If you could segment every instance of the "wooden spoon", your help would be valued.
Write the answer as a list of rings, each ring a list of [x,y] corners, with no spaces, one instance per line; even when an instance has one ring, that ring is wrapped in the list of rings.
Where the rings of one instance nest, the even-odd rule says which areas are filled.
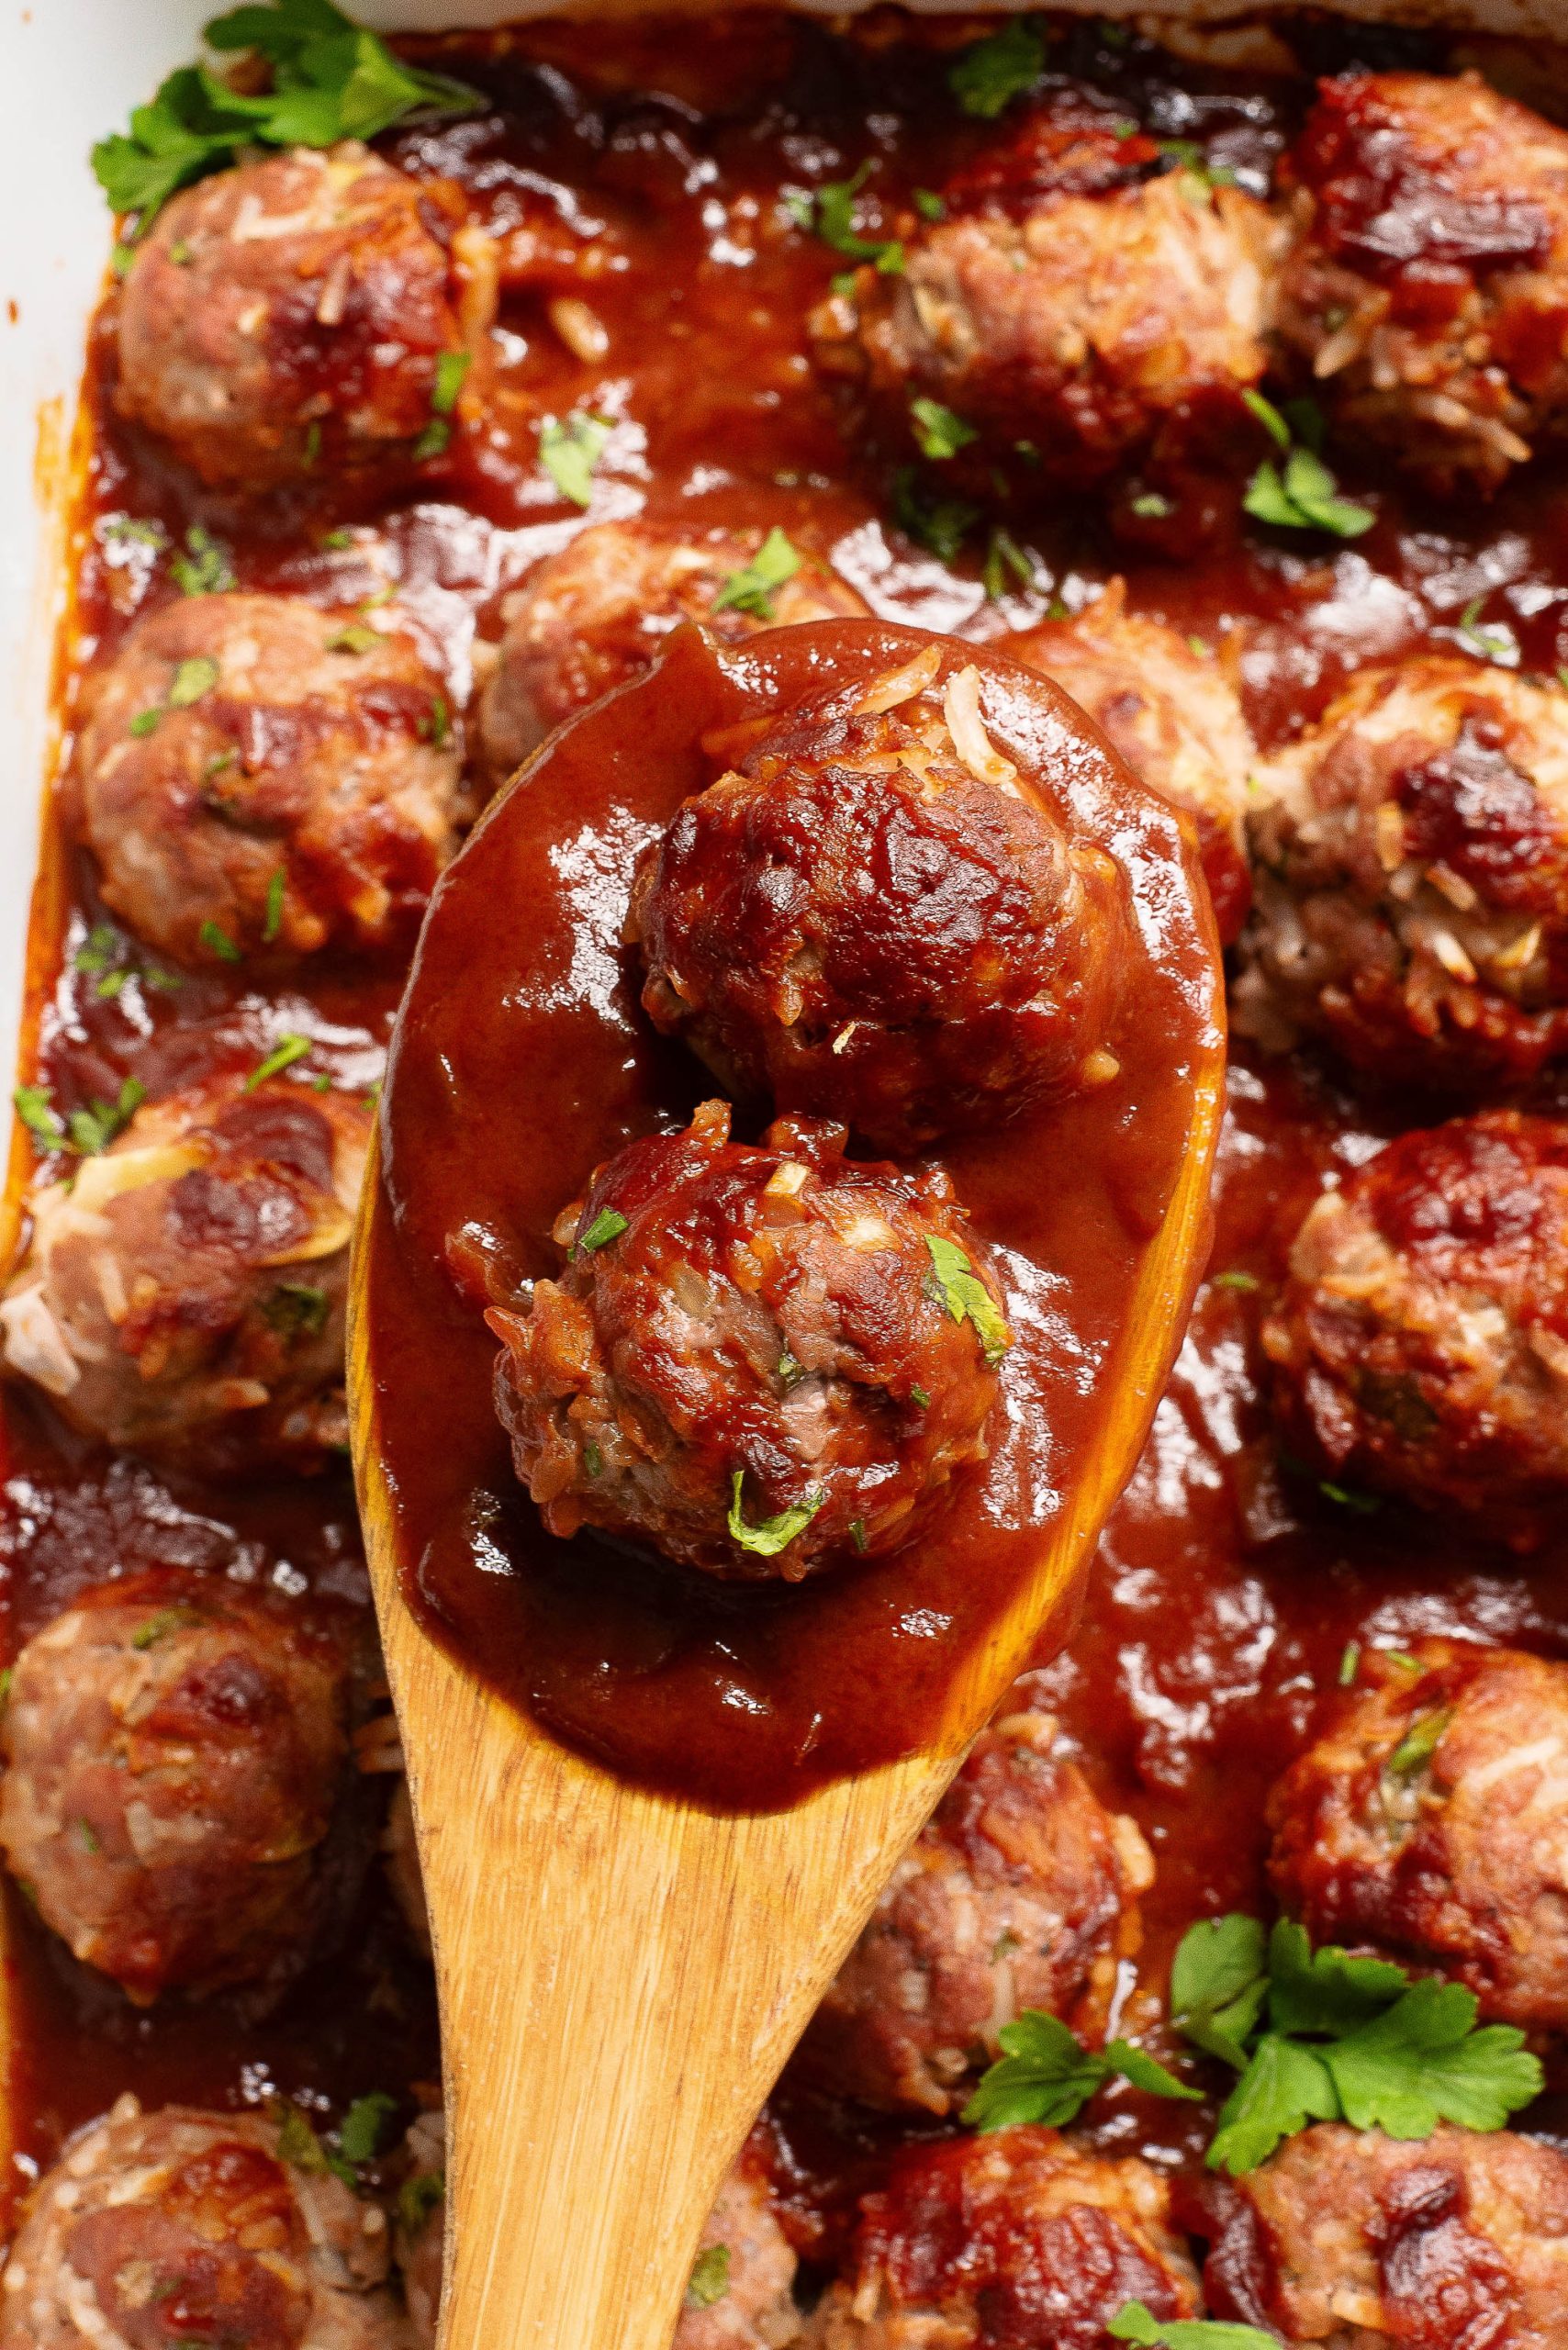
[[[670,2340],[714,2195],[790,2049],[891,1874],[1086,1559],[1140,1451],[1182,1333],[1208,1243],[1207,1191],[1222,1103],[1223,1059],[1216,1011],[1213,1049],[1188,1071],[1190,1111],[1179,1175],[1148,1248],[1111,1368],[1112,1397],[1032,1567],[986,1646],[969,1656],[952,1695],[941,1748],[826,1786],[790,1811],[722,1817],[630,1787],[552,1739],[457,1664],[414,1619],[402,1593],[392,1493],[382,1457],[367,1276],[377,1229],[391,1214],[373,1160],[356,1247],[350,1331],[350,1395],[364,1529],[420,1840],[443,2020],[449,2154],[443,2350],[661,2350]]]

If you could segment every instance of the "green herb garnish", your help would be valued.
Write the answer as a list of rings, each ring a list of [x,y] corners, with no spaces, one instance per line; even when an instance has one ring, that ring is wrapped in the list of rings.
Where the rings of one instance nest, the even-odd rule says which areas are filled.
[[[263,943],[270,944],[276,940],[281,927],[286,884],[286,869],[278,867],[269,878],[262,935]]]
[[[347,2109],[338,2134],[339,2149],[344,2160],[354,2166],[372,2161],[380,2145],[386,2126],[397,2109],[398,2100],[386,2092],[374,2092],[354,2100]]]
[[[301,1035],[291,1033],[284,1035],[246,1080],[245,1091],[252,1091],[307,1056],[312,1048],[312,1040]]]
[[[352,621],[344,624],[326,638],[325,649],[359,656],[375,651],[387,641],[384,633],[362,621]]]
[[[540,462],[562,497],[586,510],[590,504],[593,475],[610,436],[612,426],[609,419],[577,410],[564,419],[549,419],[541,429],[539,443]]]
[[[438,356],[434,386],[431,394],[431,406],[438,416],[451,416],[471,365],[471,353],[459,350],[444,350]]]
[[[990,532],[982,578],[988,599],[996,602],[1007,592],[1008,573],[1024,590],[1032,590],[1036,585],[1036,569],[1032,560],[1002,526],[994,525]]]
[[[941,1237],[928,1234],[925,1238],[936,1290],[951,1318],[957,1323],[968,1319],[973,1326],[988,1363],[995,1365],[1012,1344],[1010,1328],[982,1281],[976,1276],[968,1255],[955,1243]]]
[[[1519,643],[1512,630],[1503,623],[1482,624],[1480,616],[1486,599],[1484,594],[1474,597],[1464,610],[1455,631],[1458,640],[1473,656],[1495,666],[1511,669],[1518,667],[1521,656]]]
[[[1026,2009],[996,2035],[1004,2054],[987,2070],[960,2118],[982,2133],[1028,2123],[1059,2128],[1070,2122],[1094,2094],[1114,2076],[1122,2076],[1140,2089],[1167,2098],[1201,2101],[1203,2091],[1188,2087],[1142,2050],[1123,2040],[1113,2040],[1103,2053],[1088,2051],[1064,2023],[1043,2010]]]
[[[70,1147],[83,1157],[100,1154],[116,1139],[145,1098],[145,1086],[135,1077],[126,1077],[113,1103],[94,1098],[88,1106],[72,1111],[66,1118]]]
[[[902,241],[868,239],[857,232],[855,221],[857,200],[876,164],[869,159],[846,181],[827,184],[812,193],[791,195],[786,198],[786,208],[794,223],[808,233],[814,233],[834,251],[852,262],[871,263],[880,274],[901,274],[904,269],[904,251]],[[834,280],[834,291],[847,291],[853,276],[844,283]]]
[[[1324,531],[1344,538],[1360,537],[1376,519],[1372,509],[1339,496],[1337,481],[1314,444],[1321,436],[1319,413],[1305,403],[1293,403],[1288,416],[1254,389],[1242,394],[1249,409],[1264,425],[1284,462],[1266,461],[1257,469],[1243,502],[1246,512],[1275,527]]]
[[[171,576],[181,593],[188,597],[232,592],[238,582],[225,549],[204,527],[193,524],[185,534],[185,553],[173,556],[170,565]]]
[[[1044,70],[1047,41],[1036,19],[1018,17],[996,33],[966,49],[948,73],[949,86],[966,115],[991,120],[1000,115],[1013,99],[1032,88]]]
[[[600,1209],[577,1244],[584,1251],[595,1251],[610,1244],[628,1229],[628,1219],[621,1212],[609,1208]]]
[[[174,1632],[198,1626],[205,1620],[200,1612],[189,1606],[173,1606],[156,1611],[132,1634],[131,1646],[136,1651],[146,1651]]]
[[[915,397],[910,403],[912,428],[923,455],[935,463],[949,460],[979,438],[978,430],[944,404],[925,397]]]
[[[899,469],[892,482],[892,509],[899,526],[912,541],[926,549],[945,564],[952,564],[980,515],[980,508],[968,501],[944,496],[922,479],[917,468],[912,465]]]
[[[174,709],[187,708],[202,699],[218,682],[219,671],[218,663],[209,656],[195,655],[181,660],[175,669],[166,696],[168,707]]]
[[[203,922],[198,932],[198,942],[207,951],[226,962],[237,964],[243,959],[241,949],[216,921],[209,919]]]
[[[705,2248],[700,2252],[693,2265],[685,2296],[686,2305],[702,2310],[711,2307],[728,2294],[732,2255],[729,2245],[719,2244]]]
[[[714,611],[732,608],[770,623],[774,619],[773,593],[800,572],[802,559],[782,529],[773,527],[748,565],[727,576],[711,607]]]
[[[787,1548],[811,1523],[825,1501],[825,1494],[819,1490],[808,1494],[805,1500],[754,1526],[745,1522],[742,1499],[744,1472],[736,1469],[732,1477],[732,1500],[728,1515],[728,1529],[732,1539],[746,1550],[764,1556],[775,1556]]]
[[[403,2182],[398,2191],[398,2209],[399,2221],[406,2233],[411,2236],[418,2232],[442,2200],[445,2193],[445,2175],[440,2171],[428,2171],[412,2175]]]
[[[1142,2345],[1152,2345],[1154,2350],[1278,2350],[1277,2337],[1249,2325],[1206,2320],[1162,2320],[1155,2318],[1144,2303],[1129,2301],[1108,2322],[1106,2331],[1113,2339]]]

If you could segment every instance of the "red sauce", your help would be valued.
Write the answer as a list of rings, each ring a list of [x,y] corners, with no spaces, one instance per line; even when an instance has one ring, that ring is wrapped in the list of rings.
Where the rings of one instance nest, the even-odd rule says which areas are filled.
[[[539,419],[583,406],[618,420],[595,484],[593,520],[624,512],[806,526],[882,617],[990,639],[1125,572],[1131,604],[1199,637],[1235,667],[1265,749],[1299,733],[1357,665],[1453,644],[1466,606],[1513,630],[1526,669],[1549,676],[1568,658],[1568,469],[1549,456],[1484,508],[1428,503],[1338,454],[1342,487],[1377,505],[1378,526],[1350,548],[1260,532],[1188,568],[1114,550],[1091,517],[1062,510],[1027,543],[1038,586],[986,600],[978,539],[951,569],[909,545],[879,513],[806,360],[805,314],[842,261],[778,218],[778,191],[879,161],[869,192],[886,207],[983,150],[991,129],[956,113],[944,72],[965,27],[874,16],[854,30],[758,12],[717,25],[562,27],[419,44],[424,55],[494,93],[493,113],[378,142],[411,168],[450,173],[508,242],[494,391],[486,429],[459,436],[450,474],[384,512],[255,511],[204,495],[114,418],[109,335],[94,337],[85,391],[93,457],[82,500],[79,613],[63,700],[68,734],[76,674],[174,589],[164,554],[104,528],[116,514],[215,534],[241,584],[352,603],[393,577],[465,698],[474,632],[494,638],[505,592],[580,522],[535,464]],[[1215,1274],[1256,1281],[1205,1291],[1141,1468],[1108,1529],[1076,1633],[1045,1684],[1102,1795],[1137,1817],[1159,1862],[1139,1978],[1161,1995],[1170,1947],[1195,1915],[1262,1904],[1263,1795],[1333,1693],[1344,1647],[1449,1630],[1568,1655],[1568,1550],[1557,1541],[1524,1560],[1447,1524],[1337,1504],[1278,1461],[1260,1390],[1256,1330],[1295,1225],[1326,1172],[1350,1168],[1417,1114],[1391,1101],[1360,1105],[1310,1069],[1236,1059],[1216,1199]],[[12,2102],[26,2158],[47,2161],[66,2131],[132,2087],[146,2099],[243,2106],[276,2087],[328,2109],[356,2093],[433,2077],[437,2060],[428,1984],[374,1887],[361,1930],[259,2028],[216,2005],[138,2010],[72,1965],[11,1901]],[[368,1597],[345,1478],[255,1491],[107,1463],[15,1390],[6,1403],[5,1630],[14,1646],[95,1577],[174,1555],[213,1571],[286,1575],[363,1608]],[[308,1069],[362,1091],[378,1075],[402,975],[322,965],[271,1000],[240,971],[106,995],[71,959],[101,913],[90,873],[51,835],[46,883],[70,909],[62,939],[43,939],[30,979],[42,1006],[36,1067],[65,1106],[114,1092],[133,1071],[156,1096],[215,1068],[252,1067],[284,1026],[315,1040]],[[1162,137],[1200,139],[1257,187],[1306,106],[1308,78],[1224,76],[1082,26],[1059,31],[1052,63],[1099,80]],[[823,2219],[879,2174],[898,2130],[834,2113],[787,2087],[777,2104],[803,2244],[823,2250]],[[1210,2127],[1203,2109],[1153,2103],[1118,2087],[1085,2112],[1089,2136],[1106,2149],[1195,2155]],[[1313,73],[1361,53],[1377,63],[1444,64],[1435,39],[1305,21],[1295,39]],[[575,358],[549,323],[548,301],[565,292],[588,300],[610,339],[605,361]]]

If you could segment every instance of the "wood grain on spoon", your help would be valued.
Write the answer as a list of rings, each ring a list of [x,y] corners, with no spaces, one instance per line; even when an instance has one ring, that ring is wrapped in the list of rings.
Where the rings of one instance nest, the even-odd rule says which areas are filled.
[[[563,1744],[457,1658],[408,1490],[420,1443],[449,1475],[424,1531],[436,1535],[464,1490],[463,1432],[480,1398],[490,1349],[466,1354],[467,1331],[428,1355],[419,1334],[441,1318],[440,1291],[388,1320],[384,1298],[418,1258],[396,1255],[392,1197],[408,1209],[407,1121],[429,1129],[420,1059],[461,1091],[466,955],[443,968],[439,900],[414,978],[391,1084],[391,1189],[373,1167],[356,1253],[351,1330],[351,1401],[364,1525],[418,1825],[442,2009],[450,2144],[445,2350],[658,2350],[670,2337],[714,2192],[794,2042],[891,1872],[1085,1561],[1137,1456],[1181,1335],[1207,1242],[1207,1191],[1224,1078],[1213,952],[1197,955],[1183,1060],[1163,1073],[1163,1117],[1150,1116],[1149,1155],[1165,1154],[1157,1206],[1136,1231],[1095,1236],[1115,1295],[1093,1378],[1095,1400],[1043,1525],[1009,1549],[1006,1588],[969,1627],[914,1752],[822,1783],[791,1807],[726,1811],[711,1774],[702,1807],[631,1783]],[[527,995],[517,970],[551,968],[550,920],[523,889],[541,839],[566,838],[587,792],[619,788],[606,721],[590,719],[483,829],[443,896],[448,947],[466,890],[489,905],[530,904],[529,929],[487,977],[514,1006]],[[585,1102],[603,1156],[653,1118],[626,1105],[624,1033],[607,1018],[603,1073],[576,1025],[560,1096],[533,1104],[570,1173],[543,1172],[553,1213],[585,1172],[569,1108]],[[454,1202],[483,1185],[494,1137],[475,1145],[455,1121],[445,1140],[460,1169],[430,1228],[451,1228]],[[898,1721],[897,1651],[873,1650],[858,1705]],[[619,733],[650,760],[652,703],[622,711]],[[558,970],[527,1015],[542,1029],[558,1015]],[[677,653],[674,678],[703,692],[702,657]],[[778,682],[754,664],[741,682],[753,697]],[[826,1576],[790,1597],[809,1606],[832,1586]],[[883,632],[889,662],[911,638]],[[508,1166],[509,1203],[527,1181]],[[817,664],[842,657],[825,639]]]

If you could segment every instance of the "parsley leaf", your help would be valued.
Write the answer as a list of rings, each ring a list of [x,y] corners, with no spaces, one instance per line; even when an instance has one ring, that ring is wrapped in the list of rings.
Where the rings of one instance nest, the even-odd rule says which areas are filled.
[[[1356,2128],[1380,2127],[1394,2137],[1426,2139],[1442,2119],[1481,2132],[1502,2130],[1513,2111],[1539,2092],[1543,2079],[1540,2061],[1525,2050],[1523,2031],[1502,2024],[1475,2030],[1477,1998],[1462,1986],[1424,1979],[1412,1984],[1391,2009],[1322,2053],[1347,2120]]]
[[[1114,2340],[1153,2346],[1153,2350],[1278,2350],[1276,2337],[1248,2325],[1205,2320],[1157,2320],[1143,2302],[1127,2302],[1107,2324],[1106,2331]]]
[[[218,684],[219,674],[218,663],[209,656],[193,655],[181,660],[175,668],[167,694],[167,703],[170,708],[180,709],[189,707],[200,699]]]
[[[541,429],[539,445],[540,462],[561,495],[585,510],[590,505],[593,473],[608,442],[612,429],[610,420],[578,410],[563,419],[549,419]]]
[[[1003,2054],[984,2075],[960,2118],[965,2124],[985,2132],[1029,2123],[1063,2127],[1106,2082],[1118,2074],[1141,2089],[1169,2098],[1201,2101],[1202,2092],[1187,2087],[1145,2052],[1120,2039],[1112,2041],[1103,2053],[1086,2050],[1067,2025],[1043,2010],[1026,2009],[997,2033]]]
[[[118,1136],[145,1098],[145,1087],[138,1078],[126,1077],[113,1104],[95,1098],[88,1106],[70,1112],[67,1121],[70,1147],[82,1156],[100,1154]]]
[[[329,0],[267,0],[238,8],[207,25],[206,39],[214,50],[252,50],[271,65],[273,87],[260,95],[243,95],[201,66],[185,66],[167,77],[150,102],[133,110],[128,134],[117,133],[98,142],[91,159],[100,184],[116,211],[140,215],[139,235],[176,189],[233,162],[240,149],[249,145],[327,147],[344,138],[369,139],[419,107],[450,113],[471,111],[482,103],[477,94],[447,76],[421,72],[399,61],[377,36],[357,26]]]
[[[140,1626],[132,1637],[131,1645],[136,1651],[146,1651],[174,1632],[201,1624],[205,1619],[199,1611],[192,1607],[174,1606],[158,1610]]]
[[[1243,501],[1245,510],[1258,520],[1282,528],[1324,531],[1343,538],[1356,538],[1371,528],[1376,518],[1372,509],[1339,496],[1335,477],[1319,456],[1306,447],[1294,446],[1282,469],[1269,460],[1260,465]]]
[[[285,1035],[246,1080],[245,1091],[252,1092],[268,1080],[283,1072],[308,1055],[312,1048],[311,1039],[299,1034],[290,1033]]]
[[[1044,71],[1046,44],[1043,31],[1033,18],[1018,17],[996,33],[968,48],[948,73],[949,86],[965,114],[982,119],[995,119],[1013,99],[1031,88]]]
[[[1172,1962],[1170,1999],[1173,2024],[1193,2045],[1242,2071],[1249,2062],[1245,2043],[1258,2023],[1269,1988],[1265,1930],[1260,1921],[1241,1914],[1201,1920],[1182,1938]]]
[[[628,1219],[621,1212],[605,1207],[598,1213],[577,1244],[581,1249],[591,1252],[599,1249],[617,1238],[628,1229]]]
[[[743,1549],[762,1556],[776,1556],[788,1547],[813,1519],[827,1496],[819,1489],[808,1494],[805,1500],[755,1526],[748,1525],[744,1518],[742,1497],[744,1472],[736,1469],[732,1477],[732,1500],[728,1515],[728,1530],[733,1539]]]
[[[198,933],[198,942],[207,951],[224,962],[238,963],[243,959],[241,950],[223,928],[214,920],[210,918],[203,922]]]
[[[980,438],[976,428],[942,403],[929,397],[916,397],[909,403],[913,434],[924,456],[935,463],[949,459]]]
[[[1513,631],[1504,623],[1483,624],[1480,616],[1486,599],[1484,594],[1474,597],[1463,610],[1455,632],[1457,641],[1475,657],[1505,668],[1518,668],[1521,656],[1520,646]]]
[[[225,548],[200,524],[191,526],[185,535],[185,553],[172,557],[169,572],[181,593],[186,596],[230,593],[238,584]]]
[[[67,1135],[63,1123],[51,1104],[51,1089],[47,1086],[19,1086],[13,1091],[13,1102],[17,1117],[45,1151],[54,1151],[65,1147]]]
[[[949,1315],[956,1323],[967,1319],[973,1325],[988,1365],[997,1363],[1012,1343],[1012,1333],[986,1287],[975,1274],[966,1253],[954,1242],[928,1233],[925,1242],[932,1262],[935,1281]]]
[[[374,2092],[354,2100],[347,2109],[339,2133],[339,2147],[344,2160],[356,2166],[371,2160],[379,2147],[386,2123],[397,2110],[397,2099],[386,2092]]]
[[[846,181],[827,184],[812,193],[791,195],[785,200],[790,218],[806,233],[814,233],[834,252],[853,262],[872,263],[880,274],[899,274],[904,273],[904,247],[900,240],[868,239],[855,230],[856,203],[875,166],[870,158]]]
[[[1285,2137],[1301,2132],[1310,2121],[1338,2119],[1340,2108],[1332,2080],[1317,2053],[1271,2032],[1260,2041],[1239,2081],[1221,2109],[1218,2128],[1208,2152],[1207,2162],[1238,2177],[1263,2163]]]
[[[274,943],[279,934],[284,909],[286,886],[286,870],[281,867],[274,869],[269,879],[262,936],[264,944]]]
[[[400,2224],[408,2236],[415,2235],[445,2197],[445,2178],[442,2171],[427,2171],[411,2175],[404,2180],[398,2191],[398,2212]]]
[[[719,2244],[701,2249],[694,2262],[685,2297],[687,2306],[700,2309],[711,2308],[728,2294],[730,2285],[731,2252],[729,2245]]]
[[[1007,592],[1009,573],[1024,590],[1033,590],[1037,580],[1033,561],[1003,528],[995,524],[990,533],[982,576],[988,599],[997,601]]]
[[[922,481],[917,469],[912,465],[899,469],[892,482],[892,507],[898,525],[913,542],[925,548],[944,563],[951,565],[980,515],[980,508],[966,500],[946,498]]]
[[[748,565],[728,575],[711,607],[714,611],[733,609],[769,622],[774,620],[773,592],[797,575],[801,567],[801,558],[782,529],[774,526]]]
[[[435,380],[431,398],[431,408],[440,416],[449,416],[455,408],[458,397],[471,364],[471,355],[464,351],[448,349],[442,352],[437,360]]]

